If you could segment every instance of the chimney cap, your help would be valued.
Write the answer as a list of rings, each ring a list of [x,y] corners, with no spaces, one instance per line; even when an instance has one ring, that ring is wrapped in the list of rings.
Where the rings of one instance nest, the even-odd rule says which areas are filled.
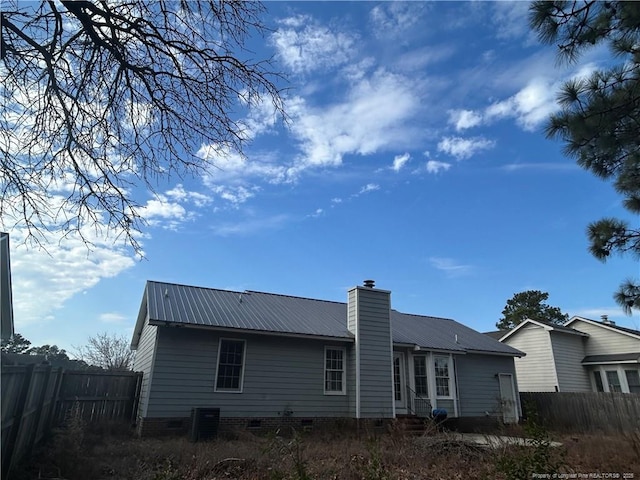
[[[375,286],[375,281],[370,279],[366,279],[368,280],[364,280],[363,285],[364,283],[364,287],[369,288],[374,288]]]

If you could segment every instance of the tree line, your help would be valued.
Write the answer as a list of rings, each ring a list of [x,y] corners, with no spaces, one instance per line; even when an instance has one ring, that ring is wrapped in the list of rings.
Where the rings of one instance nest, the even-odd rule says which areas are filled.
[[[50,345],[32,346],[31,342],[20,334],[16,333],[11,338],[2,340],[0,349],[3,355],[3,363],[11,363],[11,354],[38,356],[43,356],[45,361],[69,370],[100,370],[117,371],[132,369],[135,352],[130,349],[129,341],[126,337],[113,334],[101,333],[89,337],[86,345],[75,347],[71,358],[66,350],[60,348],[56,345]]]

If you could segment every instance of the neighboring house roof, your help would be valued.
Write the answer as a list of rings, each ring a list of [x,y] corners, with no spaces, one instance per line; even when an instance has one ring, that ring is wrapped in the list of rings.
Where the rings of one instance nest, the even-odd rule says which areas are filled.
[[[484,335],[489,336],[489,337],[499,341],[504,335],[510,331],[511,330],[500,330],[496,331],[484,332]]]
[[[350,342],[354,341],[354,337],[347,327],[347,304],[343,303],[252,291],[239,292],[158,282],[148,281],[146,287],[131,346],[136,348],[147,314],[151,325],[179,325],[242,330],[258,333],[318,337]],[[485,336],[451,319],[405,314],[391,309],[392,336],[394,343],[415,346],[426,349],[456,352],[479,352],[517,356],[524,355],[520,351]]]
[[[581,321],[585,322],[607,329],[613,330],[635,338],[640,339],[640,331],[638,330],[628,328],[619,326],[612,322],[607,323],[590,319],[584,317],[574,316],[565,323],[566,328],[571,324],[577,321]]]
[[[524,328],[527,325],[535,324],[541,327],[548,331],[552,331],[561,333],[572,334],[581,336],[588,337],[589,335],[573,328],[571,328],[565,325],[559,325],[544,321],[529,319],[523,321],[513,329],[509,331],[504,335],[500,339],[501,342],[512,336],[517,332]]]
[[[581,361],[582,365],[601,364],[605,364],[609,363],[613,364],[624,363],[640,363],[640,353],[625,353],[613,354],[595,355],[587,356]]]

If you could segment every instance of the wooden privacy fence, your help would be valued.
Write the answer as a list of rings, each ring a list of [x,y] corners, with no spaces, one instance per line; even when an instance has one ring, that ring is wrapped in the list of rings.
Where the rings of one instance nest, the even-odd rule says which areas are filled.
[[[134,423],[142,376],[140,372],[103,372],[65,371],[47,365],[33,365],[2,366],[1,390],[1,429],[2,479],[8,478],[11,466],[31,453],[33,449],[48,433],[53,426],[61,426],[73,416],[84,423],[96,423],[106,421]]]
[[[134,422],[137,408],[137,401],[140,387],[141,373],[131,372],[100,372],[68,371],[64,373],[57,399],[53,422],[58,425],[62,424],[72,415],[86,422],[92,423],[106,421],[127,421]]]
[[[640,394],[592,392],[520,392],[522,406],[527,415],[527,408],[536,413],[540,422],[546,427],[555,431],[578,433],[619,433],[630,432],[640,428]]]

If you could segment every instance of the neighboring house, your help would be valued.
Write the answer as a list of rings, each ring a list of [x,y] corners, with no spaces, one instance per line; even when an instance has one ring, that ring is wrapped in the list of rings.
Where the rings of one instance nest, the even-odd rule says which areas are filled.
[[[13,304],[12,299],[11,271],[10,262],[9,234],[5,233],[0,233],[0,337],[3,339],[9,339],[14,333]]]
[[[604,316],[602,322],[575,316],[561,326],[545,322],[528,319],[521,323],[517,327],[503,335],[500,341],[526,353],[526,356],[515,360],[519,391],[542,392],[549,391],[572,392],[598,391],[611,392],[640,393],[640,331],[617,326]]]
[[[193,407],[220,407],[220,423],[242,427],[270,427],[285,424],[310,424],[338,418],[380,420],[404,414],[429,415],[432,409],[446,409],[449,417],[471,419],[493,415],[509,422],[517,421],[520,411],[513,358],[523,353],[452,320],[401,313],[391,309],[390,292],[375,288],[372,281],[349,290],[347,303],[342,303],[251,291],[237,292],[149,281],[146,285],[131,346],[137,350],[134,369],[144,373],[138,412],[138,428],[142,435],[186,429]]]

